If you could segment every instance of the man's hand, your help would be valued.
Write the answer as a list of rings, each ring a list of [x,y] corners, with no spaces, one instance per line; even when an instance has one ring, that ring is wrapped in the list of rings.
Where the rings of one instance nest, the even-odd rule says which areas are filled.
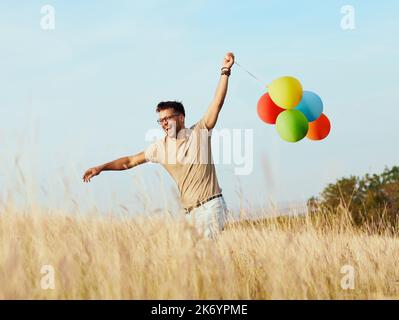
[[[228,78],[230,74],[230,70],[229,72],[224,74],[228,76],[223,76],[223,72],[220,78],[216,91],[214,98],[204,116],[205,124],[208,130],[210,130],[214,128],[216,124],[218,117],[220,111],[223,105],[225,97],[227,92],[228,82]],[[225,68],[230,69],[234,63],[234,53],[228,52],[224,58],[222,69]]]
[[[91,177],[98,175],[103,171],[114,170],[126,170],[147,162],[144,151],[139,153],[132,156],[126,156],[98,166],[89,169],[84,173],[83,178],[83,182],[90,182]]]
[[[89,169],[84,173],[83,180],[85,182],[90,182],[90,180],[92,177],[97,175],[101,173],[102,170],[101,167],[94,167]]]
[[[223,64],[222,68],[226,68],[230,69],[233,66],[234,62],[234,54],[231,52],[229,52],[225,55]]]

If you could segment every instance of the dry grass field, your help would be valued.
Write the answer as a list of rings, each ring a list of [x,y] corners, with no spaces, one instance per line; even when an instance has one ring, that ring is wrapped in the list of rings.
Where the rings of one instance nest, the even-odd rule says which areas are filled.
[[[0,206],[0,299],[362,299],[399,298],[399,240],[396,233],[387,227],[375,232],[353,227],[347,210],[343,207],[336,208],[336,212],[322,212],[302,217],[273,218],[260,221],[231,223],[216,241],[203,240],[180,220],[165,213],[151,218],[150,214],[135,218],[118,216],[110,214],[106,216],[90,212],[77,215],[31,207],[25,210],[17,209],[10,202]],[[348,273],[344,266],[351,268],[352,282],[347,282]],[[353,288],[345,287],[345,283],[351,283]]]

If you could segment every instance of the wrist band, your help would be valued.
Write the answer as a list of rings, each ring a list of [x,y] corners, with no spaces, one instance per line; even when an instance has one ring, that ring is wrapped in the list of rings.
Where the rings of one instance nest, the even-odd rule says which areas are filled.
[[[221,75],[225,75],[230,76],[231,72],[229,68],[228,68],[223,69],[222,67]]]

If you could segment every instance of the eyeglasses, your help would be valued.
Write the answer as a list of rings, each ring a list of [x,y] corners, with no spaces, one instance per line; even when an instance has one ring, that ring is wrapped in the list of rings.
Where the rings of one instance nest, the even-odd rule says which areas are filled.
[[[175,113],[169,116],[166,116],[162,118],[157,120],[158,125],[159,124],[163,124],[166,121],[168,121],[174,117],[177,116],[181,115],[179,113]]]

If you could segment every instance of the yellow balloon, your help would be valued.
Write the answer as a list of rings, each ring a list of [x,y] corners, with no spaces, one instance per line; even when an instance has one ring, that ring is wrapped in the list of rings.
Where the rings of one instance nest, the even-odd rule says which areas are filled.
[[[289,76],[284,76],[286,77],[281,77],[274,80],[272,82],[268,87],[268,91],[271,98],[274,103],[280,107],[287,109],[293,109],[298,105],[302,98],[302,93],[303,91],[301,83],[296,78]]]

